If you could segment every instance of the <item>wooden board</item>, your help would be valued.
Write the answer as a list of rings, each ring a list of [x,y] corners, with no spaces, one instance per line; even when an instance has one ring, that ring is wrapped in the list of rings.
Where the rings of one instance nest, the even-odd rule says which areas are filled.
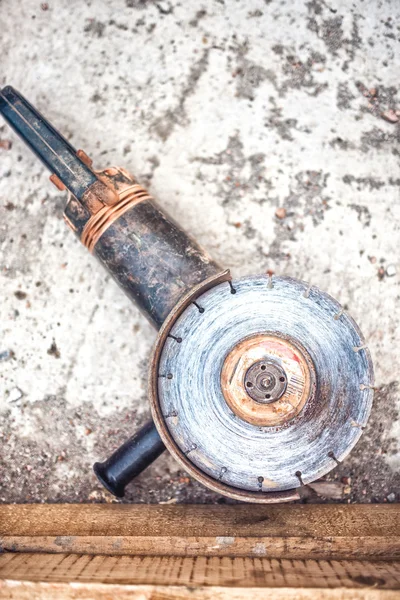
[[[197,587],[209,586],[251,588],[280,588],[284,587],[317,588],[365,588],[400,589],[400,571],[396,563],[385,561],[378,562],[364,561],[329,561],[270,559],[263,558],[197,557],[97,556],[70,554],[45,555],[46,554],[17,554],[0,556],[0,575],[2,579],[9,580],[54,583],[68,582],[126,584],[166,586],[167,585]]]
[[[116,505],[0,505],[0,547],[7,551],[94,554],[143,554],[147,555],[269,557],[296,559],[330,559],[373,558],[394,559],[400,557],[400,512],[397,505],[287,505],[262,506],[250,505],[224,506],[192,506]]]
[[[0,599],[90,599],[130,598],[144,600],[222,600],[226,598],[258,600],[265,597],[267,587],[270,597],[306,600],[313,598],[344,600],[361,598],[371,600],[400,598],[400,511],[398,505],[368,505],[350,506],[304,505],[262,506],[248,505],[226,506],[114,505],[26,505],[0,506]]]
[[[316,588],[275,588],[267,590],[263,588],[238,588],[214,586],[208,587],[155,586],[149,585],[87,584],[74,583],[74,584],[20,582],[16,585],[12,582],[6,582],[2,585],[0,581],[0,599],[5,600],[54,600],[58,599],[67,600],[128,600],[264,600],[268,599],[279,600],[400,600],[398,591],[372,589]]]

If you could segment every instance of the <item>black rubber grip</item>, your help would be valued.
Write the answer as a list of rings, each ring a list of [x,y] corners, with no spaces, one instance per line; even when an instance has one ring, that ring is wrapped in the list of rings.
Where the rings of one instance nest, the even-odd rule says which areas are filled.
[[[95,473],[101,483],[113,494],[118,497],[123,497],[125,492],[125,488],[131,481],[151,464],[166,449],[153,422],[149,421],[134,436],[127,441],[119,448],[104,462],[96,462],[93,467]]]

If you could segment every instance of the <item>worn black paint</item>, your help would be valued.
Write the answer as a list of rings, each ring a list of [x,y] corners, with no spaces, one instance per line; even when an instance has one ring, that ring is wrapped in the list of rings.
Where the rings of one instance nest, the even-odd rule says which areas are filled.
[[[73,147],[22,95],[11,87],[7,86],[0,91],[0,112],[9,124],[45,165],[51,173],[57,175],[74,196],[81,199],[88,187],[97,181],[97,177],[76,155],[76,151]]]
[[[64,212],[65,216],[70,224],[73,228],[77,236],[80,238],[83,232],[85,226],[90,219],[91,214],[87,208],[79,201],[75,197],[71,196],[71,197],[65,208]]]
[[[101,237],[95,247],[95,254],[130,298],[134,301],[158,329],[179,299],[200,282],[221,271],[221,267],[210,258],[201,247],[152,201],[142,201],[128,211],[109,227]]]

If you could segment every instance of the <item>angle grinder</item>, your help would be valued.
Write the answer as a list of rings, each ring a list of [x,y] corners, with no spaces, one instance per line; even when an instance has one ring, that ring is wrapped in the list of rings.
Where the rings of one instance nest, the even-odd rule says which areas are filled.
[[[94,464],[95,474],[106,488],[116,496],[122,497],[127,484],[167,448],[184,469],[208,488],[234,499],[262,503],[287,501],[299,498],[297,488],[325,475],[346,457],[360,437],[370,414],[373,392],[373,370],[369,351],[356,323],[336,300],[314,286],[294,278],[263,275],[232,280],[229,270],[224,270],[160,208],[147,191],[124,168],[112,167],[98,172],[84,151],[75,149],[17,90],[7,86],[0,93],[0,113],[51,172],[50,180],[59,189],[69,193],[64,215],[66,222],[90,252],[96,256],[121,287],[159,331],[152,355],[149,373],[149,397],[153,419],[105,461]]]

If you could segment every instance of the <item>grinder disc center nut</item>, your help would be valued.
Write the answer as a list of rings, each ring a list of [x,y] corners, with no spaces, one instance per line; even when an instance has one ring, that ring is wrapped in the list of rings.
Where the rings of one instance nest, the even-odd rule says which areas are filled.
[[[287,385],[287,377],[283,368],[274,361],[261,360],[253,364],[246,372],[244,380],[245,388],[248,395],[257,402],[264,404],[268,404],[276,401],[285,393]]]

